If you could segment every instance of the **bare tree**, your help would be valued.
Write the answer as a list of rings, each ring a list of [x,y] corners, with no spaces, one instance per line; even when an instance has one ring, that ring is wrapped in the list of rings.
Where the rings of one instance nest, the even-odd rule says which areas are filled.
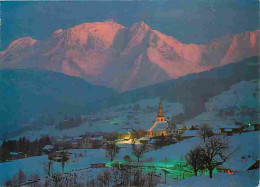
[[[146,179],[145,180],[147,184],[144,186],[150,186],[148,187],[155,186],[158,184],[160,178],[157,174],[155,170],[151,170],[153,171],[149,171],[146,176]]]
[[[138,169],[134,171],[133,174],[133,186],[144,186],[145,184],[145,177],[142,173],[142,170]]]
[[[178,134],[176,135],[176,139],[180,144],[180,142],[182,139],[180,134]]]
[[[74,186],[78,185],[76,181],[77,181],[77,176],[74,172],[74,174],[64,174],[59,173],[55,174],[50,182],[51,182],[50,186],[58,186],[62,187],[65,186],[69,187],[70,186]]]
[[[235,151],[231,152],[231,148],[230,143],[226,136],[213,136],[206,140],[204,147],[203,145],[202,150],[202,156],[205,166],[209,172],[210,178],[212,178],[214,168],[215,168],[218,166],[223,164],[231,155],[231,154]]]
[[[42,164],[42,167],[44,168],[42,168],[44,173],[48,175],[49,176],[51,176],[52,166],[53,168],[53,162],[50,160],[46,161],[45,160]]]
[[[18,182],[19,184],[27,182],[26,181],[26,175],[20,167],[18,174]]]
[[[14,186],[21,185],[21,184],[26,182],[26,175],[21,168],[20,168],[18,172],[18,173],[15,174],[12,179],[6,180],[5,182],[5,186]]]
[[[38,174],[34,174],[30,176],[30,180],[31,179],[33,183],[31,184],[30,185],[30,186],[35,187],[41,186],[40,182],[40,178]]]
[[[116,185],[120,183],[122,177],[121,176],[120,172],[118,168],[114,168],[113,167],[112,172],[111,176],[112,174],[112,179],[114,183],[115,185],[116,183]]]
[[[121,147],[119,147],[114,143],[108,143],[106,147],[105,146],[106,152],[106,156],[110,157],[111,163],[119,152],[120,148]]]
[[[121,184],[124,186],[130,186],[131,184],[131,176],[133,171],[133,167],[131,166],[128,166],[124,167],[120,169],[121,179]]]
[[[142,158],[143,154],[146,152],[147,148],[147,146],[145,142],[144,144],[140,145],[138,145],[132,144],[132,150],[133,154],[137,157],[139,163],[140,158]]]
[[[205,169],[203,159],[203,153],[202,155],[203,151],[202,148],[199,146],[198,146],[193,149],[189,151],[185,157],[187,164],[190,165],[193,171],[195,176],[197,176],[197,172],[200,170],[201,170]]]
[[[206,124],[202,124],[201,126],[200,124],[198,135],[203,139],[204,143],[206,139],[212,136],[213,136],[213,132],[211,127],[210,126]]]
[[[103,170],[103,171],[99,173],[97,179],[98,177],[99,185],[100,186],[109,186],[110,184],[111,175],[109,170]]]

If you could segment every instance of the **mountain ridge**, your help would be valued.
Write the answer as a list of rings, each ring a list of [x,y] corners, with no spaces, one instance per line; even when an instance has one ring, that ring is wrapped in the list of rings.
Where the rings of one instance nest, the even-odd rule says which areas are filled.
[[[88,83],[80,77],[74,77],[66,75],[62,73],[43,70],[27,69],[2,69],[0,72],[0,111],[1,115],[0,124],[0,136],[9,130],[9,128],[18,129],[28,124],[32,124],[38,126],[47,125],[51,125],[53,120],[57,122],[67,116],[74,116],[85,112],[91,108],[94,102],[116,93],[113,89],[100,86],[96,86]],[[48,121],[45,125],[44,122]]]
[[[217,67],[207,71],[196,73],[191,74],[180,77],[176,79],[169,80],[159,83],[152,85],[139,88],[122,93],[115,94],[105,100],[101,101],[95,105],[97,109],[101,108],[112,107],[117,105],[133,103],[141,100],[148,99],[156,98],[160,97],[163,100],[174,102],[178,102],[184,104],[186,118],[189,119],[199,114],[205,110],[205,104],[208,100],[208,99],[228,90],[233,85],[239,82],[244,81],[256,80],[259,79],[259,57],[254,56],[237,63],[233,63],[219,67]]]
[[[34,68],[43,69],[60,72],[69,75],[80,77],[93,84],[109,86],[122,92],[145,86],[154,84],[192,73],[202,72],[220,66],[241,61],[249,57],[258,55],[259,30],[252,32],[246,32],[239,34],[227,34],[212,40],[208,43],[204,44],[185,44],[150,27],[142,21],[134,24],[130,27],[126,27],[117,23],[113,20],[108,20],[104,22],[84,23],[65,30],[59,29],[53,32],[51,36],[46,40],[37,41],[29,37],[20,38],[12,42],[4,51],[0,52],[0,68]]]

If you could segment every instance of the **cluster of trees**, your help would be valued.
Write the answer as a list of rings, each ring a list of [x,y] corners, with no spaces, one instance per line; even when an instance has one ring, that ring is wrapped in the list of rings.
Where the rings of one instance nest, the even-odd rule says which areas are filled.
[[[45,182],[45,186],[101,186],[106,187],[118,185],[121,186],[145,186],[150,187],[155,186],[159,183],[161,176],[156,173],[155,169],[151,169],[151,171],[147,172],[145,172],[139,169],[140,168],[135,168],[131,166],[127,167],[121,168],[106,169],[99,172],[98,177],[94,178],[83,173],[84,178],[86,178],[86,183],[79,183],[77,180],[78,176],[75,174],[56,174],[51,177]]]
[[[198,171],[208,171],[211,179],[213,176],[213,171],[216,167],[221,165],[230,157],[233,152],[231,150],[231,146],[229,140],[226,136],[214,136],[212,130],[209,126],[204,124],[200,128],[199,135],[203,141],[203,143],[190,150],[185,156],[187,164],[190,166],[193,171],[195,176],[197,176]]]
[[[85,186],[81,183],[78,183],[77,180],[78,177],[76,173],[72,174],[63,174],[57,173],[53,175],[52,176],[45,179],[44,186],[59,186],[57,187],[68,186],[66,187],[75,186],[79,187],[82,186],[82,187]]]
[[[23,184],[25,184],[27,181],[28,176],[27,178],[27,176],[21,168],[20,168],[17,174],[14,175],[12,179],[9,179],[5,181],[5,186],[17,186]],[[30,181],[34,182],[34,186],[38,186],[39,176],[35,174],[30,177],[29,176]]]
[[[39,139],[40,140],[37,139],[33,141],[31,141],[24,137],[22,137],[18,140],[7,140],[9,141],[4,140],[1,147],[0,148],[0,162],[4,162],[8,160],[10,160],[11,157],[10,152],[19,152],[27,156],[37,156],[42,154],[42,150],[45,145],[49,145],[51,144],[51,140],[48,136],[44,136]]]
[[[17,174],[13,176],[13,178],[6,181],[5,184],[7,186],[13,186],[27,182],[26,181],[26,175],[22,170],[20,167],[18,174],[17,172]]]
[[[144,172],[140,169],[130,166],[126,166],[128,167],[118,168],[114,168],[112,171],[108,170],[104,170],[99,173],[97,179],[95,180],[90,180],[87,185],[88,186],[111,186],[115,185],[126,186],[148,186],[146,187],[156,186],[160,180],[161,176],[156,173],[155,169],[152,169],[152,170],[148,172]]]
[[[58,123],[60,124],[56,125],[56,129],[61,130],[73,128],[77,127],[82,124],[83,121],[82,120],[80,116],[76,116],[74,117],[69,117],[64,119],[60,122]]]
[[[154,149],[158,149],[163,147],[164,146],[170,145],[177,142],[173,139],[169,137],[162,135],[158,137],[156,137],[156,140],[154,144]],[[181,136],[179,134],[178,136],[177,134],[176,138],[179,142],[181,140]]]
[[[120,147],[114,143],[109,143],[105,146],[106,152],[106,156],[109,157],[111,162],[113,161],[116,156],[119,152],[120,151]],[[143,155],[148,149],[147,144],[143,143],[145,144],[135,145],[137,144],[132,144],[132,151],[133,155],[135,155],[138,161],[139,162]],[[130,158],[129,159],[130,161]]]

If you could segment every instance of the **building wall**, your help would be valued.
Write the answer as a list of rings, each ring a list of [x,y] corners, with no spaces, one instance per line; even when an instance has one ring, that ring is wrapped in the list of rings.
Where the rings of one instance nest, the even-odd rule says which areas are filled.
[[[82,140],[78,143],[78,147],[82,149],[87,149],[100,148],[102,145],[103,141],[97,140],[94,141],[89,139],[84,139]]]
[[[127,138],[132,139],[137,138],[137,133],[135,132],[130,133],[130,135],[127,131],[126,133],[118,133],[117,135],[118,139],[122,139]]]
[[[162,135],[167,136],[167,132],[165,130],[163,131],[152,131],[152,136],[161,136]]]

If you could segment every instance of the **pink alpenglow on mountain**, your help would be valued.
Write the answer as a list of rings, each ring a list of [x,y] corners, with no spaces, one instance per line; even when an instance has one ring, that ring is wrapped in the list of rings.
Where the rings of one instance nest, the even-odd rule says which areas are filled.
[[[157,83],[182,76],[187,74],[199,72],[223,65],[241,61],[249,57],[259,55],[258,47],[259,37],[259,30],[252,32],[247,32],[239,34],[228,34],[213,40],[206,44],[186,44],[182,43],[171,36],[168,36],[156,30],[151,29],[148,25],[143,22],[135,23],[129,28],[121,25],[112,20],[103,22],[85,23],[78,25],[66,30],[58,29],[46,40],[38,41],[28,37],[21,38],[14,41],[4,51],[0,52],[0,68],[33,68],[42,69],[60,72],[69,75],[81,77],[93,84],[109,86],[120,91],[125,91]]]

